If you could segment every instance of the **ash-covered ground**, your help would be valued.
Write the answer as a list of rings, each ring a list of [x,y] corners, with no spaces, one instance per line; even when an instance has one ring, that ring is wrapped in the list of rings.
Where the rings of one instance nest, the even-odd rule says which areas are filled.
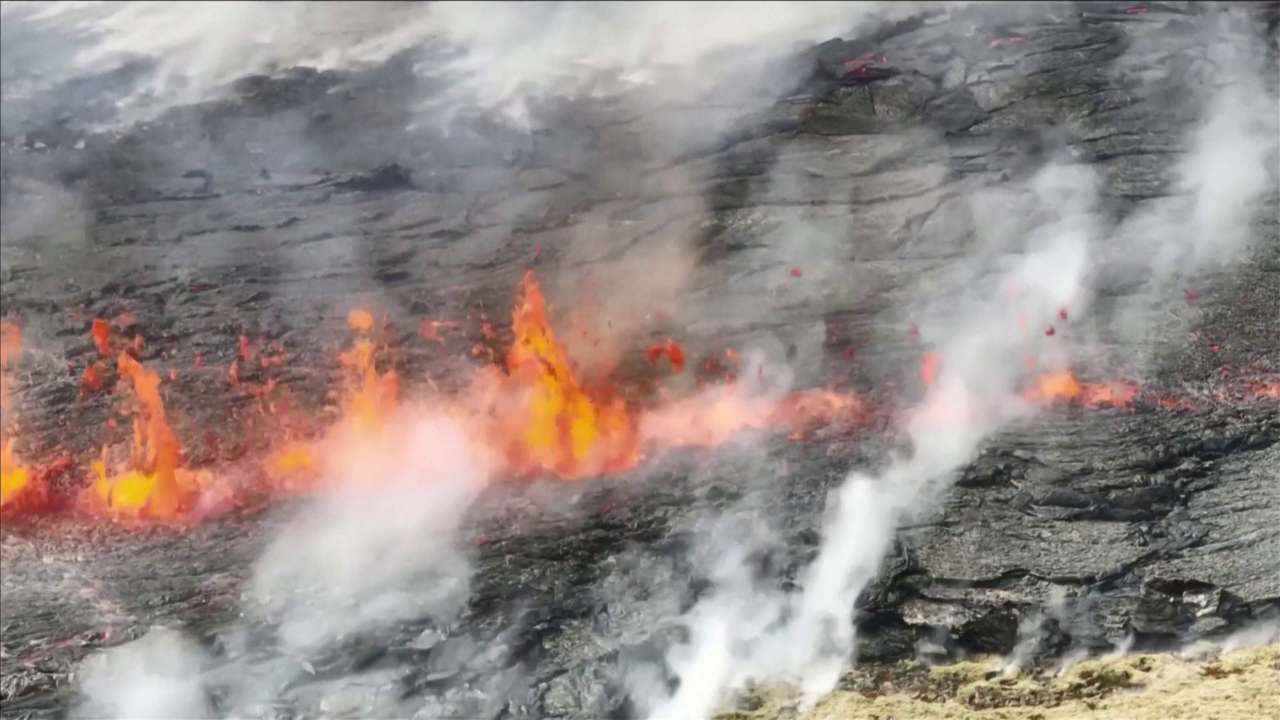
[[[832,382],[903,409],[922,399],[920,355],[935,344],[980,386],[1007,362],[979,310],[1009,277],[1030,284],[1031,342],[1041,357],[1067,357],[1083,376],[1137,380],[1143,391],[1129,408],[1055,407],[987,426],[931,475],[948,478],[910,493],[913,513],[890,503],[892,537],[844,536],[834,493],[858,473],[893,479],[904,443],[929,458],[928,437],[819,431],[800,441],[764,434],[708,451],[672,452],[626,477],[484,485],[444,461],[422,497],[297,501],[183,530],[127,528],[53,517],[3,527],[3,716],[87,716],[673,717],[721,702],[688,697],[694,684],[733,690],[739,682],[706,651],[709,614],[750,626],[753,608],[805,595],[830,546],[865,548],[872,573],[839,621],[856,627],[859,664],[1000,654],[1021,662],[1127,648],[1156,651],[1280,620],[1280,419],[1275,398],[1255,391],[1280,373],[1280,201],[1274,138],[1279,8],[1273,3],[1046,3],[913,8],[890,19],[825,17],[807,43],[678,59],[637,83],[604,72],[586,81],[515,88],[523,65],[496,67],[513,85],[487,104],[494,67],[459,64],[456,48],[418,43],[358,67],[274,69],[124,123],[128,100],[167,68],[146,58],[63,78],[45,66],[76,43],[44,21],[12,13],[4,21],[2,314],[23,324],[23,352],[15,386],[23,458],[75,457],[62,483],[77,483],[109,433],[110,393],[79,398],[93,318],[128,315],[149,366],[177,370],[164,395],[190,463],[223,469],[252,461],[256,440],[244,430],[255,401],[226,380],[241,336],[282,343],[290,359],[274,376],[317,413],[336,381],[348,310],[367,307],[394,326],[396,365],[406,387],[456,384],[477,362],[475,343],[504,348],[516,283],[532,267],[557,303],[590,305],[592,323],[629,353],[619,373],[644,374],[647,344],[675,337],[694,355],[755,346],[801,388]],[[466,320],[469,333],[437,344],[419,337],[420,320]],[[724,652],[743,668],[759,662],[753,638],[728,628]],[[787,606],[758,630],[766,636],[800,610]],[[1055,238],[1086,235],[1084,262]],[[499,332],[488,339],[473,320],[482,311]],[[515,47],[526,65],[542,44]]]

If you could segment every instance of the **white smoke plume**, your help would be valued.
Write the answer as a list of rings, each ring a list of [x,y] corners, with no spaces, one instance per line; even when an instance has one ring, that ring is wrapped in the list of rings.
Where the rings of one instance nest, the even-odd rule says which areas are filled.
[[[992,433],[1032,412],[1016,395],[1028,349],[1059,354],[1049,360],[1066,364],[1088,348],[1028,348],[1010,312],[1006,287],[1019,287],[1021,307],[1032,320],[1048,318],[1066,305],[1075,316],[1091,308],[1098,274],[1119,272],[1103,262],[1109,248],[1122,248],[1124,278],[1159,282],[1245,257],[1249,216],[1274,175],[1274,99],[1243,84],[1257,68],[1244,68],[1235,83],[1213,91],[1191,151],[1179,166],[1181,198],[1146,204],[1117,226],[1098,219],[1098,179],[1084,167],[1050,165],[1014,197],[996,194],[969,202],[981,246],[940,280],[949,292],[922,307],[920,329],[946,360],[938,382],[903,428],[913,447],[878,473],[853,475],[832,495],[818,556],[801,577],[802,592],[790,597],[754,583],[740,570],[756,538],[716,541],[726,552],[712,562],[716,590],[687,615],[692,638],[668,659],[683,681],[672,697],[651,691],[647,709],[654,718],[708,716],[735,690],[752,681],[795,680],[811,699],[831,688],[857,648],[851,619],[856,598],[875,578],[897,527],[932,511],[958,470]],[[447,122],[459,108],[482,108],[528,130],[536,127],[533,109],[544,96],[603,94],[623,86],[647,88],[654,108],[693,103],[736,83],[723,127],[777,98],[760,92],[767,59],[796,46],[847,33],[869,18],[919,10],[913,3],[890,9],[875,3],[538,4],[382,3],[376,4],[124,3],[41,7],[38,19],[82,34],[77,63],[101,69],[137,53],[159,61],[161,72],[135,101],[151,114],[174,104],[209,98],[243,74],[299,65],[350,67],[430,42],[461,47],[448,71],[459,76],[448,92],[423,106],[423,122]],[[460,516],[488,480],[483,459],[459,456],[457,439],[444,423],[417,424],[408,452],[354,473],[364,477],[320,504],[263,559],[250,592],[258,609],[280,620],[286,644],[300,652],[349,632],[424,611],[449,616],[465,593],[469,568],[453,546]],[[106,676],[85,686],[95,703],[116,716],[198,716],[203,708],[189,681],[141,687]],[[675,251],[648,269],[646,280],[675,264],[673,294],[689,269],[678,238]],[[807,226],[797,252],[823,254],[825,236]],[[697,134],[674,119],[655,121],[656,136]],[[364,481],[387,483],[392,493],[366,493]],[[171,701],[141,705],[160,688]]]
[[[300,514],[275,539],[259,562],[242,598],[244,615],[253,622],[273,624],[283,654],[304,663],[308,654],[360,631],[387,627],[399,620],[429,618],[440,623],[452,622],[469,597],[470,563],[462,549],[460,531],[468,510],[488,484],[493,468],[485,454],[472,450],[465,434],[445,418],[407,411],[371,444],[366,437],[358,455],[344,455],[342,437],[335,438],[330,480],[337,485]],[[201,650],[175,632],[153,632],[141,640],[106,653],[91,664],[81,689],[87,699],[79,711],[82,717],[201,717],[209,714],[204,677],[209,661]],[[251,676],[223,671],[234,690],[226,702],[234,713],[245,713],[277,692],[268,679],[255,682]]]
[[[154,628],[139,640],[87,660],[81,670],[81,692],[87,700],[75,710],[74,716],[85,719],[110,717],[155,720],[177,717],[197,719],[211,717],[211,710],[201,677],[207,668],[205,652],[179,632],[162,628]]]
[[[1051,350],[1018,333],[1008,306],[1012,287],[1027,319],[1050,322],[1061,307],[1080,317],[1092,307],[1100,276],[1120,277],[1144,287],[1104,323],[1151,339],[1151,327],[1133,328],[1132,308],[1157,303],[1173,277],[1184,281],[1208,270],[1234,266],[1249,256],[1252,220],[1276,191],[1277,97],[1260,78],[1257,49],[1244,35],[1234,35],[1238,50],[1220,64],[1217,84],[1194,102],[1202,110],[1186,152],[1173,170],[1175,196],[1145,203],[1116,224],[1102,213],[1101,179],[1087,166],[1051,163],[1023,187],[974,198],[972,206],[978,248],[949,269],[943,292],[933,283],[920,331],[932,338],[945,361],[943,374],[905,426],[914,450],[875,475],[853,474],[830,498],[819,554],[802,576],[801,591],[791,597],[745,585],[739,577],[720,569],[718,589],[688,612],[689,641],[673,650],[668,661],[682,678],[677,692],[648,699],[648,717],[708,717],[750,683],[785,681],[797,683],[810,703],[833,688],[855,651],[854,601],[873,580],[899,526],[928,514],[937,506],[955,474],[993,433],[1035,411],[1014,393],[1027,374],[1022,360],[1029,350],[1059,369],[1087,359],[1095,349],[1086,343],[1059,343]],[[731,564],[743,551],[730,546],[723,557]],[[1118,255],[1129,262],[1111,264]]]
[[[288,529],[259,562],[253,578],[251,600],[257,600],[259,613],[286,618],[280,632],[287,645],[303,650],[365,628],[408,617],[450,617],[463,607],[469,592],[469,563],[456,544],[465,513],[487,484],[494,467],[480,450],[473,449],[465,433],[442,417],[414,417],[414,411],[388,421],[384,436],[371,445],[367,439],[350,443],[359,453],[346,457],[342,435],[332,439],[333,450],[339,455],[334,472],[342,483]]]
[[[749,97],[754,72],[779,52],[851,28],[870,17],[904,16],[927,3],[888,4],[871,2],[653,3],[424,3],[402,2],[269,3],[233,2],[131,2],[3,3],[3,13],[54,28],[75,40],[77,51],[59,75],[66,77],[75,72],[104,72],[141,58],[157,62],[159,73],[134,101],[150,103],[154,111],[216,97],[239,77],[294,67],[349,68],[383,61],[397,52],[426,45],[450,47],[457,57],[448,70],[463,76],[451,95],[465,105],[498,112],[517,122],[528,119],[528,103],[542,98],[598,92],[601,76],[611,76],[626,86],[664,84],[666,93],[713,90],[730,74]],[[671,86],[669,72],[676,72],[680,82]],[[434,74],[442,69],[434,64],[423,71]]]

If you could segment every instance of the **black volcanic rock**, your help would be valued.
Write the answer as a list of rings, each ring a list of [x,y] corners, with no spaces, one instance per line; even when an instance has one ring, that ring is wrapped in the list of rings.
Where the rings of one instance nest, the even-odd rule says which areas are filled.
[[[89,135],[81,150],[59,134],[58,114],[103,113],[107,103],[74,83],[35,105],[6,108],[6,126],[38,140],[3,147],[3,314],[20,318],[31,334],[18,393],[26,457],[71,453],[87,467],[105,428],[112,398],[77,399],[80,368],[91,353],[85,317],[132,315],[152,361],[182,370],[167,388],[180,436],[200,439],[251,412],[252,398],[228,394],[225,375],[241,336],[280,338],[291,354],[284,384],[317,407],[337,377],[333,342],[347,311],[373,297],[395,327],[415,329],[425,309],[445,320],[484,310],[503,335],[515,284],[536,256],[543,275],[569,266],[558,255],[584,226],[598,232],[601,258],[575,259],[570,274],[659,242],[664,232],[695,228],[701,245],[698,289],[729,305],[750,306],[798,261],[774,255],[767,224],[783,216],[848,239],[827,280],[808,270],[793,281],[826,288],[765,318],[706,331],[728,346],[767,336],[782,341],[809,384],[841,371],[865,388],[913,381],[918,356],[891,301],[900,283],[938,271],[976,245],[954,197],[1021,179],[1052,156],[1098,167],[1105,201],[1118,213],[1168,195],[1170,163],[1194,117],[1170,99],[1198,84],[1205,63],[1175,60],[1197,51],[1198,4],[1149,4],[1138,14],[1117,3],[1028,3],[998,26],[980,8],[910,21],[816,47],[813,77],[796,77],[797,92],[733,129],[723,147],[636,146],[652,108],[585,103],[542,111],[564,120],[528,137],[496,125],[453,137],[406,129],[415,110],[408,57],[366,70],[244,78],[234,99],[180,108],[117,135]],[[214,665],[208,687],[215,710],[245,672],[279,680],[268,703],[280,713],[350,712],[465,717],[629,717],[636,711],[618,667],[660,659],[677,637],[659,595],[686,609],[711,585],[690,563],[701,519],[739,507],[769,507],[786,544],[751,561],[760,582],[790,589],[815,551],[826,495],[849,473],[882,462],[887,441],[773,440],[760,442],[775,481],[751,484],[760,464],[677,452],[632,478],[492,488],[463,524],[474,575],[464,609],[452,623],[424,617],[366,630],[297,658],[284,652],[272,618],[245,618],[238,595],[266,538],[288,522],[292,506],[177,533],[5,523],[0,701],[6,717],[63,717],[76,698],[71,673],[84,656],[169,624],[195,637]],[[1133,638],[1140,647],[1167,647],[1186,638],[1218,636],[1280,614],[1280,421],[1274,404],[1054,412],[1001,433],[966,467],[930,522],[902,530],[880,576],[858,602],[859,657],[866,662],[1010,652],[1033,626],[1035,655],[1105,650]],[[1154,387],[1213,391],[1223,366],[1280,371],[1280,197],[1272,192],[1254,260],[1235,276],[1210,278],[1190,331],[1165,337],[1152,371]],[[406,339],[397,362],[408,382],[454,383],[475,338],[448,338],[445,345]],[[818,358],[804,355],[813,328],[839,321]],[[1274,2],[1248,27],[1268,33],[1275,76]],[[682,108],[696,124],[716,108]]]

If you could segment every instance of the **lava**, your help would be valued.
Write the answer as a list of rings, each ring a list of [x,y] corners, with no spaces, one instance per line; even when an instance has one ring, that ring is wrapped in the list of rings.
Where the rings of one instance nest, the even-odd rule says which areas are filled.
[[[1042,373],[1033,379],[1030,387],[1024,391],[1023,398],[1030,402],[1045,404],[1059,402],[1073,402],[1089,408],[1110,407],[1125,407],[1132,403],[1137,394],[1137,388],[1131,384],[1120,382],[1095,383],[1083,384],[1069,371]]]
[[[398,383],[394,369],[381,374],[376,368],[373,341],[366,337],[360,337],[351,349],[341,354],[340,362],[348,371],[348,399],[344,414],[360,427],[372,428],[397,405]],[[353,311],[349,319],[352,328],[366,333],[372,326],[372,316],[365,311]]]
[[[510,480],[548,477],[571,481],[631,471],[669,449],[719,447],[745,431],[782,432],[799,441],[821,428],[825,434],[863,432],[877,419],[876,406],[863,396],[817,388],[785,394],[772,389],[762,364],[751,370],[731,348],[707,361],[707,370],[729,369],[723,379],[698,378],[693,394],[679,395],[677,383],[647,395],[609,378],[614,362],[587,376],[580,372],[551,326],[546,298],[532,270],[521,280],[512,313],[512,341],[500,365],[489,345],[479,344],[491,362],[478,370],[458,392],[426,401],[431,412],[443,411],[462,427],[470,441],[498,459],[493,472]],[[401,401],[398,373],[385,367],[385,340],[372,312],[356,309],[346,319],[357,337],[338,358],[346,379],[339,422],[320,434],[292,426],[274,437],[266,463],[242,491],[272,495],[315,491],[319,480],[330,477],[374,477],[424,405]],[[166,417],[159,374],[136,359],[141,336],[114,349],[110,324],[95,320],[92,331],[93,342],[104,355],[116,354],[117,387],[133,396],[133,447],[127,461],[110,470],[107,449],[93,467],[95,479],[86,498],[109,516],[128,519],[175,520],[206,513],[216,501],[211,473],[182,468],[181,445]],[[1029,355],[1026,379],[1018,396],[1037,406],[1068,404],[1089,408],[1131,406],[1138,388],[1125,382],[1085,383],[1068,370],[1036,371],[1035,357]],[[229,373],[233,385],[255,397],[259,414],[283,421],[288,403],[269,400],[282,388],[261,373],[286,361],[280,343],[259,349],[243,336]],[[5,512],[22,502],[38,504],[44,476],[16,460],[12,438],[0,445]],[[912,416],[945,423],[979,421],[995,407],[960,412],[935,402]],[[645,352],[651,365],[666,355],[674,375],[683,373],[686,351],[672,338]],[[922,354],[920,373],[925,387],[935,386],[947,367],[942,354],[932,350]],[[458,322],[423,321],[418,333],[427,341],[443,343],[443,331],[462,328]],[[97,391],[110,367],[95,360],[83,378],[84,390]],[[16,327],[4,325],[4,366],[7,371],[19,345]],[[1275,383],[1250,385],[1252,397],[1275,398],[1280,392]],[[499,335],[487,317],[480,316],[484,338],[494,342]],[[742,369],[760,382],[737,382]],[[3,376],[4,402],[9,404],[9,377]],[[614,354],[597,341],[590,347],[597,353]],[[1066,308],[1057,311],[1059,321],[1066,321]],[[907,332],[919,340],[914,323]]]
[[[12,397],[11,379],[8,374],[12,364],[16,364],[16,358],[21,349],[21,331],[16,324],[8,322],[0,322],[0,406],[6,410],[10,408]],[[8,419],[6,414],[4,421]]]
[[[106,355],[111,355],[111,350],[110,341],[111,331],[109,323],[105,320],[99,318],[94,320],[92,326],[91,334],[95,344],[101,354]]]
[[[201,485],[201,475],[179,466],[181,448],[177,436],[167,422],[160,390],[161,377],[127,353],[121,352],[117,369],[121,380],[128,380],[137,401],[134,423],[134,441],[129,469],[112,475],[108,471],[107,451],[94,465],[96,479],[93,496],[112,515],[132,518],[173,519],[193,510]]]
[[[665,344],[652,346],[647,353],[648,362],[655,365],[664,353],[670,361],[673,373],[678,374],[682,372],[685,364],[685,355],[680,345],[673,340],[668,339]]]
[[[42,486],[33,473],[32,468],[22,463],[17,459],[14,447],[16,439],[7,435],[12,424],[12,393],[9,372],[16,360],[21,347],[21,332],[16,324],[4,322],[0,324],[0,512],[12,512],[35,509],[43,505],[45,494]]]
[[[932,386],[936,381],[941,361],[941,356],[936,352],[931,351],[926,353],[922,356],[921,371],[922,382],[927,386]]]
[[[632,468],[641,461],[636,419],[622,400],[605,388],[589,391],[583,387],[563,345],[557,341],[547,319],[545,298],[535,275],[530,270],[520,283],[520,299],[513,316],[514,341],[506,357],[507,376],[503,382],[511,397],[522,398],[513,415],[499,420],[495,427],[509,463],[517,473],[548,472],[569,480]]]

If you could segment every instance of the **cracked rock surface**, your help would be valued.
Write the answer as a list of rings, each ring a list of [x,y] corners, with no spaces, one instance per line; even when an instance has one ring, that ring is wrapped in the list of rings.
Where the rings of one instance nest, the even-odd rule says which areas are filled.
[[[228,390],[225,374],[243,336],[281,341],[290,355],[277,380],[318,403],[334,383],[347,310],[375,306],[396,328],[404,382],[456,383],[480,332],[435,345],[416,337],[419,320],[462,318],[482,307],[497,327],[496,349],[510,339],[508,311],[518,278],[533,265],[555,294],[579,275],[661,251],[672,235],[698,239],[693,287],[658,339],[674,333],[694,351],[767,339],[800,348],[793,359],[802,385],[839,375],[859,390],[919,382],[906,293],[979,245],[956,199],[1015,185],[1055,156],[1097,168],[1107,209],[1119,217],[1171,198],[1171,167],[1185,151],[1195,106],[1179,100],[1212,87],[1214,67],[1195,30],[1206,18],[1199,4],[1042,4],[992,20],[981,7],[913,19],[779,60],[790,82],[724,129],[722,105],[658,106],[638,90],[624,98],[547,102],[532,135],[477,121],[468,133],[445,136],[413,122],[414,53],[359,72],[298,70],[242,80],[228,99],[181,107],[128,130],[94,133],[60,119],[107,113],[113,84],[65,83],[39,99],[5,108],[3,133],[3,315],[22,318],[26,350],[17,383],[24,457],[71,453],[87,467],[115,401],[108,393],[77,400],[93,317],[131,316],[148,364],[183,369],[165,392],[192,462],[242,455],[222,440],[240,431],[253,399]],[[206,657],[210,703],[257,678],[263,716],[626,717],[635,711],[618,668],[660,657],[680,631],[670,622],[709,587],[690,558],[706,518],[768,510],[786,542],[760,565],[761,578],[787,588],[816,552],[824,501],[849,472],[883,462],[880,440],[818,437],[805,442],[769,438],[762,459],[678,452],[631,476],[591,482],[493,486],[468,513],[459,553],[474,569],[455,618],[425,616],[350,634],[303,656],[283,652],[276,619],[247,611],[240,595],[257,557],[295,509],[291,504],[173,534],[49,523],[3,527],[1,697],[5,717],[62,717],[76,700],[75,669],[92,651],[140,637],[159,624],[183,631]],[[1039,624],[1037,655],[1107,650],[1127,641],[1157,651],[1195,637],[1216,637],[1280,615],[1280,414],[1273,403],[1209,403],[1098,410],[1059,408],[991,437],[926,523],[904,529],[857,611],[860,662],[1012,652],[1031,620]],[[1210,398],[1225,366],[1280,373],[1280,189],[1254,224],[1259,239],[1248,265],[1199,283],[1194,304],[1175,289],[1160,314],[1174,319],[1152,353],[1135,338],[1105,338],[1118,363],[1147,357],[1151,388]],[[1260,3],[1239,32],[1267,32],[1271,78],[1276,78],[1276,12]],[[795,224],[845,240],[819,257],[784,236]],[[661,135],[675,117],[701,131]],[[1102,306],[1133,289],[1105,289]]]

